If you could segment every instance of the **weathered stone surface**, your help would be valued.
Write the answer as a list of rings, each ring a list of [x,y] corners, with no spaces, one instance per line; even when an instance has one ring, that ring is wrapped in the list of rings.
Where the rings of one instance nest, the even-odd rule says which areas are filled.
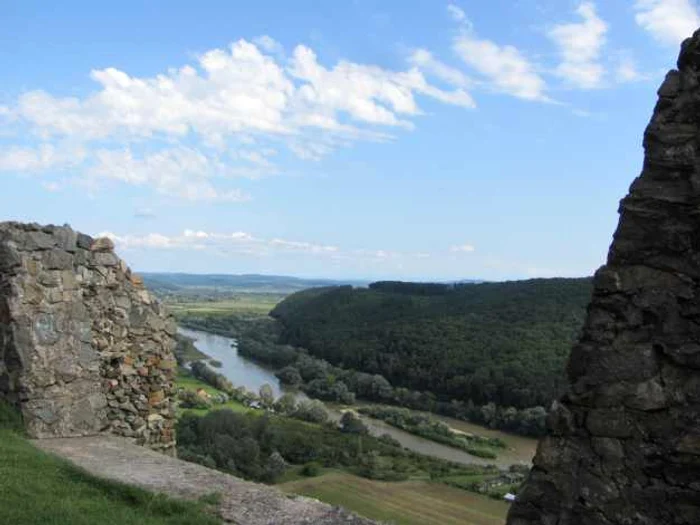
[[[532,470],[509,514],[508,525],[634,525],[690,525],[700,522],[700,31],[683,43],[677,71],[671,71],[658,91],[659,99],[644,138],[645,160],[642,175],[634,181],[620,207],[621,217],[606,263],[595,275],[593,296],[579,343],[573,348],[568,367],[570,391],[553,405],[548,421],[548,436],[540,442]]]
[[[107,431],[132,438],[138,443],[168,452],[174,452],[173,388],[172,321],[166,317],[157,301],[140,285],[135,285],[133,275],[125,263],[114,254],[112,241],[106,238],[94,239],[65,227],[10,223],[0,223],[0,395],[21,409],[30,435],[38,437],[78,436]],[[157,423],[146,425],[151,415],[157,415]],[[146,368],[146,363],[160,363],[164,365]],[[136,373],[144,368],[148,374]]]
[[[68,459],[94,475],[142,487],[155,492],[168,494],[174,497],[197,500],[207,495],[218,495],[217,514],[227,523],[246,525],[372,525],[372,521],[352,514],[341,508],[331,506],[313,499],[285,494],[273,487],[246,482],[230,475],[195,464],[158,454],[144,448],[134,446],[120,438],[112,436],[98,436],[62,439],[40,440],[35,443],[40,448]]]

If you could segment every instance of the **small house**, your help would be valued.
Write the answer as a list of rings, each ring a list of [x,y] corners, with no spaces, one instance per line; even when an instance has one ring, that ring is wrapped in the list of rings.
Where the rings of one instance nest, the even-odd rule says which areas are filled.
[[[504,496],[504,500],[508,502],[514,502],[516,499],[516,495],[511,493],[506,493]]]

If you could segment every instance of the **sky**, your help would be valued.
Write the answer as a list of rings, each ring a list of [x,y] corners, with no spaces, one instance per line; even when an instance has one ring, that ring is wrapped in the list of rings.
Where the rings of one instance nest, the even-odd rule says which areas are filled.
[[[0,0],[0,177],[0,219],[71,225],[86,234],[111,236],[120,255],[136,270],[206,273],[259,273],[338,278],[426,280],[505,279],[591,275],[604,261],[618,218],[618,203],[643,166],[642,135],[656,100],[656,89],[676,60],[680,43],[700,25],[700,10],[694,0],[571,1],[567,0],[465,0],[443,3],[438,0],[140,1],[121,2]]]

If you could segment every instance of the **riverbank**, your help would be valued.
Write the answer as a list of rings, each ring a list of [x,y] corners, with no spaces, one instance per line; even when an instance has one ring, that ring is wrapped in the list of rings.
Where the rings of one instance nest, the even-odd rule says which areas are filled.
[[[394,427],[377,419],[361,416],[370,433],[377,437],[388,434],[406,448],[414,452],[466,465],[494,465],[506,470],[511,464],[529,465],[535,452],[536,440],[508,434],[458,420],[430,414],[437,419],[443,421],[456,430],[502,440],[507,445],[505,449],[499,450],[496,458],[490,459],[475,457],[461,450],[425,439]],[[180,328],[180,333],[194,340],[194,345],[202,352],[220,361],[223,366],[216,371],[223,374],[236,386],[242,386],[253,392],[258,392],[261,386],[269,384],[276,398],[286,392],[307,399],[304,394],[284,387],[271,369],[262,366],[238,354],[235,339],[205,332]],[[339,421],[343,410],[369,406],[374,404],[361,402],[353,406],[326,403],[332,420]]]

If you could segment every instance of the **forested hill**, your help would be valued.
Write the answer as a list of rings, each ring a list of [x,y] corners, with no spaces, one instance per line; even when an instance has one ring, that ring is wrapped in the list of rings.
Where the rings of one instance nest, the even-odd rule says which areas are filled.
[[[301,291],[286,298],[270,313],[284,325],[283,342],[307,348],[311,354],[325,359],[336,365],[384,375],[393,385],[434,393],[443,399],[470,400],[477,404],[492,402],[502,406],[526,407],[549,404],[563,389],[565,362],[572,344],[581,328],[592,287],[590,278],[570,279],[559,278],[493,283],[447,285],[392,282],[373,283],[367,288],[331,287]]]

